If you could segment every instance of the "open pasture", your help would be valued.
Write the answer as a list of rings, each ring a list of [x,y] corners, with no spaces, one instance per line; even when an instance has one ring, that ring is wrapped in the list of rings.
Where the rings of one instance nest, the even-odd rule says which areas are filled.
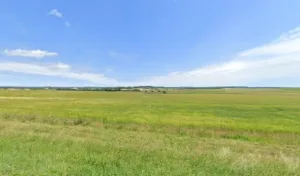
[[[300,175],[300,89],[203,89],[199,90],[168,90],[166,94],[150,94],[142,92],[104,92],[36,90],[0,90],[0,175],[30,175],[36,173],[35,175]]]

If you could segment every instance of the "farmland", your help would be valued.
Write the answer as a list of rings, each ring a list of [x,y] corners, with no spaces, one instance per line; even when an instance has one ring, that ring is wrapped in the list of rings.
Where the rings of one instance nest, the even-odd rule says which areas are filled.
[[[300,89],[203,89],[201,90],[168,90],[166,94],[152,94],[141,92],[56,91],[52,90],[0,90],[0,175],[54,175],[296,175],[300,173]]]

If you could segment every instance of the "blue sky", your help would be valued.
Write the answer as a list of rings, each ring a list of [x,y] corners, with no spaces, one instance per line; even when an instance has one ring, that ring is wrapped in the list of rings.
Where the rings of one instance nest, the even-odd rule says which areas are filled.
[[[239,85],[252,86],[300,86],[300,12],[300,0],[255,0],[249,1],[227,0],[114,0],[107,1],[101,0],[74,1],[68,0],[0,0],[0,20],[1,26],[0,39],[0,85],[33,86],[94,86],[145,85],[168,86],[235,86]]]

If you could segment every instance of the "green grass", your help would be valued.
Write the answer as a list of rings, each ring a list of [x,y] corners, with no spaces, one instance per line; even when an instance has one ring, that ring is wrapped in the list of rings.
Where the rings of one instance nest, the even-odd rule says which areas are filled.
[[[217,89],[211,90],[170,91],[166,94],[149,94],[134,92],[87,92],[38,90],[34,91],[18,90],[0,90],[0,175],[300,175],[300,89]]]

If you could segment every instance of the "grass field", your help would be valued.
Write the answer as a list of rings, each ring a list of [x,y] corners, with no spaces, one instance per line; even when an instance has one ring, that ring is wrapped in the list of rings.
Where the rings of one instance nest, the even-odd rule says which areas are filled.
[[[203,90],[169,91],[165,94],[149,94],[141,92],[96,92],[37,90],[0,90],[0,175],[170,175],[287,175],[300,175],[300,89],[205,89]]]

